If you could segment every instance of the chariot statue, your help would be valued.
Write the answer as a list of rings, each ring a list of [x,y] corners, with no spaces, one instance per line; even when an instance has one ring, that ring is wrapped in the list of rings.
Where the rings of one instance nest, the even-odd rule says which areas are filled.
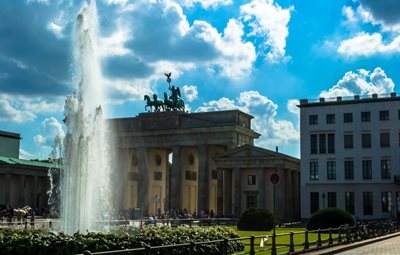
[[[171,78],[171,72],[167,73],[164,73],[167,78],[166,80],[168,84],[168,89],[170,90],[170,94],[169,97],[165,91],[164,94],[164,101],[158,99],[157,95],[153,93],[153,100],[151,100],[150,96],[146,95],[145,94],[144,99],[146,102],[145,110],[150,112],[155,111],[153,112],[168,111],[185,111],[185,105],[183,100],[182,100],[180,91],[179,87],[171,86],[172,79]]]

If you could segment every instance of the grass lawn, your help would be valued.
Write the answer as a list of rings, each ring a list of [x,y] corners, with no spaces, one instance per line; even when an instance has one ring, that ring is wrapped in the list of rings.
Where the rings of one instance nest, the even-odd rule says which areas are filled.
[[[276,239],[277,249],[277,253],[281,253],[289,251],[290,237],[289,233],[292,232],[294,233],[293,241],[294,239],[295,250],[302,250],[304,246],[305,236],[303,232],[307,229],[304,228],[276,228],[276,232],[277,236]],[[256,252],[266,251],[271,249],[272,238],[270,236],[263,248],[260,246],[261,236],[265,236],[272,235],[272,231],[240,231],[235,227],[231,228],[241,237],[248,237],[252,236],[252,235],[256,237],[255,242],[255,248]],[[318,233],[309,233],[308,238],[311,247],[315,246],[318,239]],[[321,239],[326,245],[330,234],[325,233],[326,234],[321,234]],[[250,240],[244,240],[245,248],[244,252],[248,252],[250,249]],[[336,238],[339,236],[336,234],[332,234],[332,238]],[[282,234],[288,234],[286,235],[280,235]],[[334,239],[334,243],[336,242]]]

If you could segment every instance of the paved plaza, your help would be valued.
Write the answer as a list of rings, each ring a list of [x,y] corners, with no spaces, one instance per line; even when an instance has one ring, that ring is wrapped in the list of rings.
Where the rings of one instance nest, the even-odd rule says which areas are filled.
[[[335,254],[348,255],[366,255],[370,254],[379,255],[395,255],[400,254],[400,236],[396,236],[398,237],[389,238],[389,239],[373,243],[353,249],[341,252],[342,253],[337,253]]]
[[[371,239],[369,239],[359,242],[341,245],[319,250],[306,253],[308,255],[329,255],[333,254],[350,255],[367,255],[371,254],[376,255],[400,255],[400,246],[398,245],[400,242],[400,233],[389,234],[389,235]]]

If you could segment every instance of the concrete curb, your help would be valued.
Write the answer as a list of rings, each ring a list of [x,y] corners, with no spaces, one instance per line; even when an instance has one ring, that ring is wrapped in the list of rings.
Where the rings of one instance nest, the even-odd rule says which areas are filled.
[[[319,250],[315,250],[310,252],[303,253],[305,254],[310,255],[328,255],[335,254],[349,250],[353,249],[370,244],[388,239],[395,237],[400,236],[400,232],[396,232],[398,233],[395,233],[379,237],[366,240],[354,243],[342,245],[337,246]]]

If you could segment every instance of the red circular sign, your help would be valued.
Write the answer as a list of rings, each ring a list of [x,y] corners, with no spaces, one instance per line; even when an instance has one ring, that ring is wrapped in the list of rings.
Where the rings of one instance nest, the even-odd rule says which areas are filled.
[[[271,173],[270,180],[272,184],[277,184],[279,183],[279,179],[280,179],[279,175],[275,173],[273,173],[272,175]]]

